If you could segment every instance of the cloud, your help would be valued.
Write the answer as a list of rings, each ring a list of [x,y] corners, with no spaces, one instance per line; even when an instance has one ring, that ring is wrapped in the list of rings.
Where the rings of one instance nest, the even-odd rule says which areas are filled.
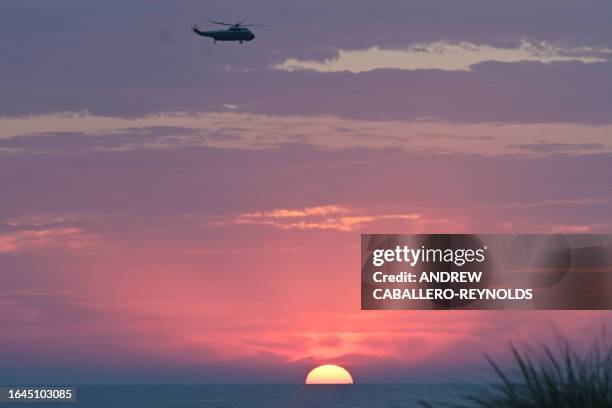
[[[549,233],[554,234],[582,234],[591,232],[593,230],[593,226],[585,225],[571,225],[563,224],[561,225],[555,225],[549,227]]]
[[[549,143],[541,140],[539,143],[519,144],[511,144],[506,146],[509,148],[539,154],[548,154],[565,153],[582,154],[605,149],[605,145],[602,143]]]
[[[240,214],[230,221],[215,221],[210,224],[216,226],[233,225],[257,225],[268,226],[286,230],[332,230],[348,232],[385,220],[427,223],[445,223],[445,219],[423,219],[422,214],[373,214],[360,209],[353,208],[336,205],[326,205],[315,207],[276,209],[258,212],[249,212]]]
[[[343,337],[339,335],[335,334],[328,334],[330,335],[325,335],[319,338],[318,340],[318,344],[323,347],[333,348],[337,348],[341,346],[344,342]]]
[[[324,206],[308,207],[300,209],[279,209],[261,212],[245,213],[240,215],[240,218],[247,219],[272,218],[299,218],[317,216],[323,216],[333,214],[339,214],[352,212],[349,208],[344,207],[337,205],[328,205]]]
[[[374,7],[367,1],[356,1],[341,15],[330,16],[327,3],[319,0],[286,8],[280,0],[268,0],[258,5],[239,0],[235,7],[256,20],[269,21],[274,28],[257,30],[257,40],[244,47],[220,46],[195,36],[187,29],[200,5],[195,0],[187,0],[179,6],[162,2],[149,14],[142,14],[147,2],[138,0],[124,8],[110,32],[105,14],[119,3],[115,0],[86,7],[67,0],[54,0],[54,7],[36,8],[30,0],[6,7],[0,18],[4,33],[0,45],[5,52],[0,69],[0,86],[5,96],[0,102],[0,115],[6,117],[65,112],[89,113],[101,116],[139,117],[167,112],[205,112],[234,111],[280,115],[311,115],[332,114],[351,118],[398,119],[430,117],[454,121],[570,122],[609,123],[610,62],[496,63],[492,66],[473,65],[470,71],[445,71],[433,70],[319,74],[315,72],[285,72],[268,68],[291,59],[324,61],[340,51],[412,49],[415,57],[434,53],[436,43],[455,48],[459,44],[476,44],[477,52],[490,48],[501,56],[521,49],[521,40],[529,41],[535,49],[522,50],[537,59],[551,47],[559,58],[580,59],[587,55],[598,57],[596,49],[611,49],[612,30],[606,17],[612,13],[610,2],[566,0],[553,4],[531,2],[499,4],[478,0],[466,4],[439,0],[403,3],[387,0]],[[49,20],[57,23],[42,36],[30,26],[44,26]],[[221,3],[206,12],[233,17]],[[14,39],[19,37],[20,47],[13,47]],[[45,60],[45,70],[36,69]],[[429,47],[425,53],[417,44]],[[73,23],[86,20],[86,26]]]
[[[171,147],[173,148],[204,145],[208,138],[218,140],[229,137],[236,138],[234,134],[228,136],[220,130],[212,134],[206,135],[202,129],[174,126],[145,126],[143,127],[131,127],[93,132],[71,131],[64,132],[58,131],[52,131],[29,134],[20,134],[13,137],[0,139],[0,151],[15,153],[26,151],[30,153],[78,153],[86,151],[124,151],[136,149],[158,149]]]
[[[283,116],[226,112],[191,115],[183,114],[169,114],[132,120],[85,115],[76,117],[68,115],[50,115],[19,119],[0,119],[0,154],[81,154],[91,152],[127,152],[137,150],[173,150],[209,147],[239,149],[267,149],[299,144],[328,149],[359,148],[384,149],[390,148],[410,152],[448,153],[452,152],[477,154],[489,156],[510,154],[528,156],[557,153],[572,155],[598,151],[612,151],[609,135],[612,130],[612,125],[599,126],[558,123],[533,124],[457,123],[432,120],[352,120],[330,115],[308,116]],[[580,143],[575,142],[579,133]]]
[[[19,253],[45,249],[66,250],[79,250],[96,244],[99,240],[82,227],[81,222],[71,217],[59,215],[37,214],[12,218],[0,223],[0,253]]]
[[[523,39],[517,48],[498,48],[484,44],[476,44],[463,42],[455,43],[440,41],[432,43],[415,44],[403,49],[383,49],[376,47],[363,50],[339,50],[335,57],[321,61],[288,59],[273,68],[287,71],[304,70],[311,70],[319,72],[341,72],[346,71],[354,73],[365,72],[377,69],[400,69],[404,70],[431,69],[454,71],[469,71],[473,65],[488,61],[507,62],[533,61],[547,63],[563,61],[578,61],[584,63],[604,62],[612,57],[612,49],[606,48],[580,47],[570,49],[562,48],[546,42],[533,43]]]
[[[0,253],[9,253],[48,248],[80,249],[92,245],[91,239],[87,237],[82,229],[71,227],[56,228],[29,230],[25,230],[17,232],[4,233],[0,233]]]
[[[90,216],[108,221],[96,224],[105,236],[107,229],[129,228],[142,220],[138,227],[148,231],[146,217],[153,216],[169,224],[185,214],[196,214],[211,222],[242,222],[245,228],[250,223],[272,222],[304,229],[328,228],[353,229],[366,225],[391,224],[396,221],[414,225],[414,221],[379,217],[387,215],[419,214],[423,219],[451,219],[452,223],[469,222],[473,226],[478,218],[488,227],[515,217],[533,221],[534,217],[543,222],[559,223],[564,219],[587,225],[603,223],[610,210],[605,202],[576,203],[580,198],[605,198],[611,163],[609,154],[524,156],[520,155],[483,156],[463,153],[437,154],[404,151],[396,149],[354,148],[329,149],[302,145],[286,145],[281,147],[254,150],[209,148],[185,149],[139,149],[127,151],[85,151],[78,154],[64,153],[59,149],[52,155],[23,154],[3,155],[0,161],[0,183],[3,187],[3,214],[7,217],[36,214],[73,214],[77,217]],[[312,212],[311,207],[326,207],[315,211],[335,211],[327,216],[288,218],[268,217],[284,213],[264,213],[276,210],[298,211],[302,215]],[[553,208],[525,206],[527,203],[566,202]],[[247,194],[254,184],[266,194]],[[502,211],[497,205],[520,204]],[[256,217],[238,215],[258,213]],[[15,182],[15,175],[19,175],[20,183]],[[184,220],[179,226],[188,228]],[[328,203],[339,206],[327,208]],[[516,128],[507,129],[510,135]]]
[[[177,86],[175,92],[181,94],[181,98],[156,98],[160,91],[153,86],[142,89],[126,88],[116,92],[105,88],[95,91],[96,98],[83,99],[78,88],[60,89],[49,91],[55,96],[31,101],[19,94],[9,102],[0,101],[0,111],[7,117],[31,114],[47,114],[55,112],[88,112],[93,115],[135,118],[172,112],[187,114],[211,112],[229,112],[220,105],[241,100],[242,108],[236,112],[277,116],[315,116],[334,115],[339,117],[364,120],[422,120],[454,122],[569,123],[610,124],[610,102],[607,91],[612,80],[609,74],[612,61],[587,64],[576,62],[558,62],[547,64],[535,62],[506,63],[488,62],[474,65],[470,71],[411,70],[377,70],[354,74],[349,72],[319,73],[308,71],[289,72],[267,69],[246,73],[202,72],[201,84],[197,86]]]

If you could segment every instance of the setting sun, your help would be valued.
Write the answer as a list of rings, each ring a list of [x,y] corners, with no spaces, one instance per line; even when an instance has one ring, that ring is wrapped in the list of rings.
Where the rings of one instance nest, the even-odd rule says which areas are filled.
[[[353,384],[353,379],[350,373],[341,366],[328,364],[319,366],[311,370],[307,376],[305,382],[307,384]]]

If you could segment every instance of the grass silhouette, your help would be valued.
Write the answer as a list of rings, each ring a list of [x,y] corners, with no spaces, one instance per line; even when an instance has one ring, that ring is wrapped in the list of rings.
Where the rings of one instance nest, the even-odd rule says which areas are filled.
[[[579,352],[564,338],[560,337],[554,350],[545,344],[541,346],[541,352],[533,353],[526,348],[520,348],[511,343],[510,347],[513,357],[510,366],[503,367],[487,355],[486,357],[494,373],[496,380],[483,386],[479,391],[464,396],[464,403],[435,405],[421,400],[421,406],[432,408],[438,406],[454,407],[499,408],[536,408],[589,408],[612,407],[612,348],[609,343],[603,329],[601,337],[595,341],[586,352]]]

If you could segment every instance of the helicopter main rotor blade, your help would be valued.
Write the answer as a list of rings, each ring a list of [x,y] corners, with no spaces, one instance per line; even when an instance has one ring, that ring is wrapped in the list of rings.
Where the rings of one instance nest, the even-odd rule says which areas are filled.
[[[206,20],[209,22],[216,24],[228,26],[233,26],[236,24],[232,24],[221,22],[210,20]]]

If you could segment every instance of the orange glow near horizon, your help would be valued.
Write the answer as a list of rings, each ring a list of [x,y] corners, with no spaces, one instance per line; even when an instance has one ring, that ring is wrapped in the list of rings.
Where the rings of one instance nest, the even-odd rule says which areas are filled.
[[[307,376],[305,382],[307,384],[353,384],[353,379],[350,373],[345,369],[337,365],[328,364],[317,367],[311,370]]]

